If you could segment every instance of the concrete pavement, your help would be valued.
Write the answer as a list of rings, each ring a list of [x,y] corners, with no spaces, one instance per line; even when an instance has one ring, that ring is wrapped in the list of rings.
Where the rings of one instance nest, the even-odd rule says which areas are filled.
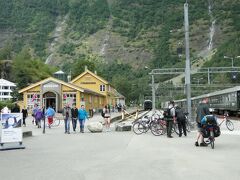
[[[239,164],[240,160],[239,154],[240,146],[240,137],[238,133],[232,134],[223,133],[220,137],[216,139],[215,150],[208,147],[195,147],[194,144],[196,133],[192,132],[186,137],[179,138],[174,134],[174,138],[170,139],[165,136],[156,137],[149,133],[141,135],[136,135],[132,132],[115,132],[112,124],[112,132],[96,133],[96,134],[87,132],[83,134],[78,133],[64,134],[63,124],[59,127],[46,130],[46,134],[42,134],[42,130],[29,126],[33,131],[33,137],[25,138],[23,142],[26,147],[26,150],[17,150],[0,152],[0,180],[64,180],[68,179],[75,180],[121,180],[125,179],[130,180],[162,179],[195,180],[205,179],[212,180],[224,180],[228,179],[235,180],[239,180],[240,176],[240,168]],[[236,126],[234,131],[239,132],[240,129],[239,122],[235,122]],[[98,114],[93,121],[102,118]]]

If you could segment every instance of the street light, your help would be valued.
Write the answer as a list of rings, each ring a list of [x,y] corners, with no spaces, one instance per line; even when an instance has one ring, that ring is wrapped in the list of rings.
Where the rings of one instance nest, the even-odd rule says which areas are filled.
[[[192,79],[197,80],[199,86],[200,80],[202,80],[205,78],[194,78]]]
[[[233,57],[225,56],[224,55],[224,59],[231,59],[232,61],[232,68],[233,66],[233,62],[235,58],[240,58],[240,56]]]

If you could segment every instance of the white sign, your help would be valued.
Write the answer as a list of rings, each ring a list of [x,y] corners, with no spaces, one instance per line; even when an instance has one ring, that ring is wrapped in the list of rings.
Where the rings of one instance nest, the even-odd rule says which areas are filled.
[[[22,142],[22,130],[19,128],[9,128],[7,129],[2,129],[1,138],[1,143],[5,143],[18,142]]]
[[[23,118],[22,113],[2,113],[1,116],[1,123],[2,127],[1,138],[1,143],[22,142],[22,134],[21,123]]]
[[[48,84],[43,85],[44,88],[58,88],[59,86],[60,85],[51,83],[50,85],[50,83]]]

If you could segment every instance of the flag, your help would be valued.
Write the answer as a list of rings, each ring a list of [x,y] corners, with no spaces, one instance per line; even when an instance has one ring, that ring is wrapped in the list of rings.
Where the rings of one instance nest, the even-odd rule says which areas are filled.
[[[32,97],[32,102],[34,102],[34,101],[37,97],[36,93],[35,95],[34,93]]]

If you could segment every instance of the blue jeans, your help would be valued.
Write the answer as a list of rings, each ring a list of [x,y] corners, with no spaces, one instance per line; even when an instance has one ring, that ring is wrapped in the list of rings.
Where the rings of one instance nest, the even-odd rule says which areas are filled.
[[[70,131],[70,118],[66,118],[65,120],[64,118],[65,129],[65,133],[69,133]]]
[[[80,125],[80,131],[83,131],[84,129],[85,120],[81,119],[79,119]]]
[[[77,118],[72,118],[72,122],[73,130],[74,132],[76,130],[77,120]]]

